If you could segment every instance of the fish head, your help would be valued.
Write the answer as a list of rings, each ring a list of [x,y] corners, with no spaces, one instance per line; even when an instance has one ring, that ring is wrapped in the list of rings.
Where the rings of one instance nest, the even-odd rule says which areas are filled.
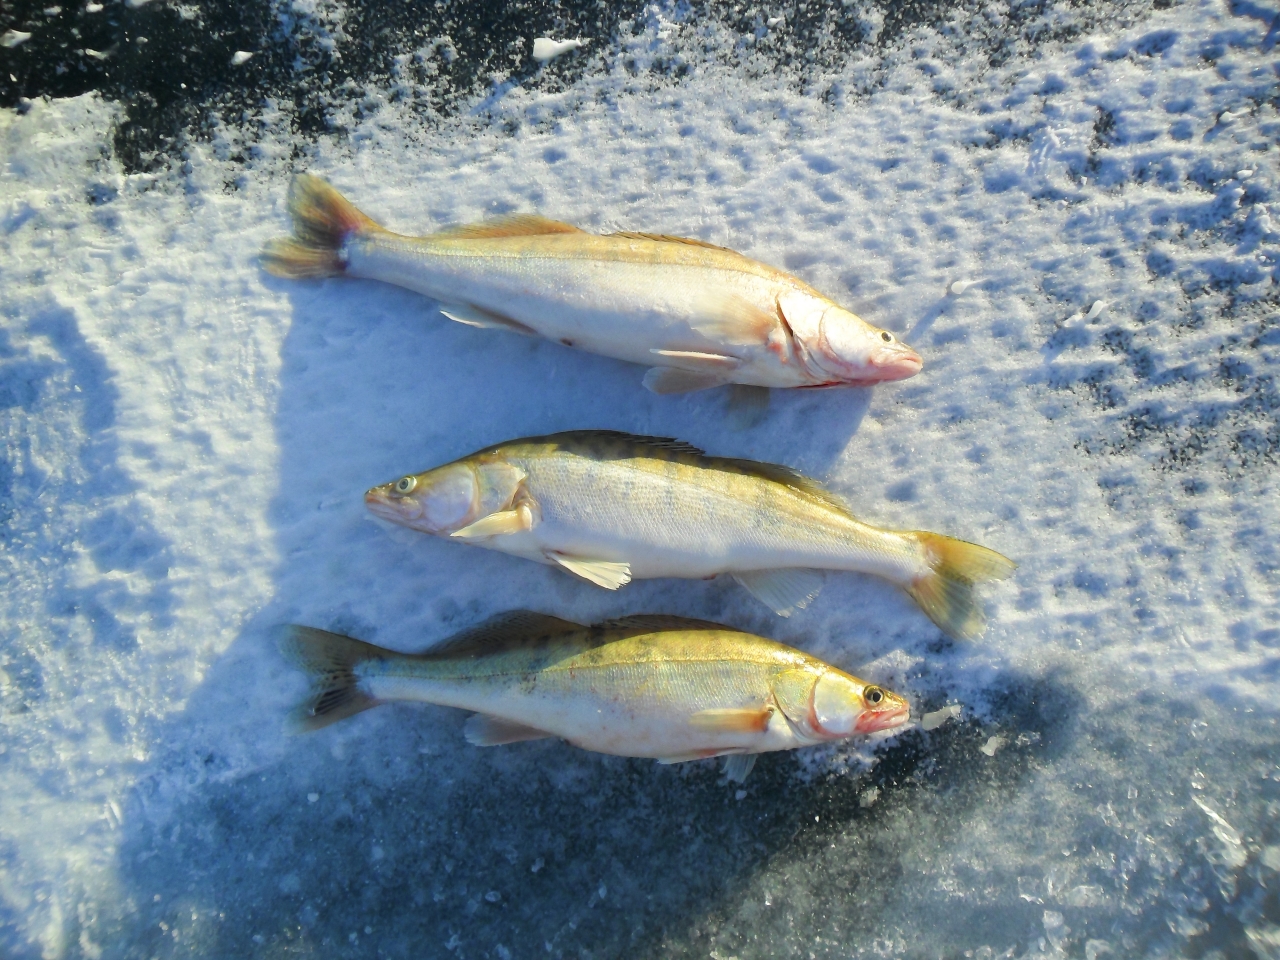
[[[803,738],[810,741],[839,740],[858,734],[868,734],[897,727],[909,718],[909,704],[905,699],[878,685],[871,684],[839,671],[829,669],[821,672],[792,670],[782,675],[774,684],[775,699],[790,723]]]
[[[779,298],[778,306],[792,332],[802,361],[818,379],[831,384],[867,385],[909,378],[921,371],[923,363],[919,354],[889,331],[873,326],[852,312],[823,298],[795,290]]]
[[[480,508],[480,485],[474,469],[467,463],[454,463],[416,474],[411,474],[369,489],[365,495],[366,506],[374,515],[398,524],[428,533],[446,536],[472,522]]]

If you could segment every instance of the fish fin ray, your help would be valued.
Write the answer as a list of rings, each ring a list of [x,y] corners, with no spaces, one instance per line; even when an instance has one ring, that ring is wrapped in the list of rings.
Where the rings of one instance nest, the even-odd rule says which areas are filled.
[[[707,759],[723,755],[728,751],[713,749],[711,750],[692,751],[661,758],[656,758],[658,763],[664,765],[669,765]]]
[[[440,307],[440,311],[445,317],[462,324],[484,329],[496,329],[516,332],[529,336],[535,336],[536,332],[526,325],[506,316],[468,304],[445,304]]]
[[[351,236],[373,232],[385,232],[383,227],[363,213],[323,179],[306,173],[295,176],[289,188],[288,209],[292,219],[293,236],[268,241],[261,254],[263,267],[273,275],[289,278],[325,277],[344,273],[346,265],[342,257],[342,248]]]
[[[465,739],[474,746],[494,746],[550,738],[553,734],[511,720],[482,713],[476,713],[469,717],[464,724],[463,731]]]
[[[633,239],[684,244],[737,254],[737,251],[699,239],[679,236],[632,231],[621,231],[608,234],[606,236],[624,239]]]
[[[653,367],[648,370],[643,379],[643,386],[651,392],[660,395],[684,394],[712,388],[724,385],[726,381],[722,378],[709,373],[700,373],[673,367]]]
[[[527,504],[521,504],[518,508],[492,513],[454,532],[450,536],[466,540],[479,539],[528,531],[533,527],[533,512]]]
[[[397,656],[393,652],[343,635],[300,625],[287,625],[279,639],[280,652],[294,665],[308,675],[312,685],[311,694],[291,712],[287,728],[298,733],[319,729],[375,706],[380,702],[362,689],[356,671],[357,665],[372,660],[385,659]]]
[[[742,361],[738,358],[724,354],[698,351],[685,351],[655,348],[651,348],[650,353],[679,363],[690,364],[697,368],[699,372],[727,372],[741,365]]]
[[[701,710],[690,717],[690,725],[704,731],[723,733],[760,733],[766,730],[772,711],[769,707],[762,708],[730,708]]]
[[[495,239],[509,237],[585,233],[581,229],[570,224],[533,214],[517,214],[470,224],[459,224],[448,227],[432,236],[453,239]]]
[[[630,582],[631,577],[629,564],[625,562],[594,560],[570,557],[551,552],[550,558],[571,572],[606,589],[615,590]]]
[[[754,596],[775,611],[779,616],[788,617],[797,609],[806,607],[820,592],[825,581],[822,571],[803,568],[787,568],[783,569],[734,572],[733,577]]]
[[[752,770],[758,757],[758,753],[740,753],[726,756],[724,770],[726,777],[730,782],[743,783]]]
[[[986,547],[933,533],[918,530],[913,535],[925,549],[930,558],[931,571],[907,586],[907,591],[931,620],[949,635],[962,639],[976,639],[985,630],[985,616],[974,588],[977,583],[1004,579],[1011,575],[1016,567],[1014,561]]]
[[[492,653],[502,649],[509,649],[586,629],[581,624],[533,611],[515,610],[492,617],[445,639],[420,656],[431,658],[443,656],[456,657],[468,654]]]
[[[597,629],[608,631],[658,632],[672,630],[713,630],[739,632],[732,628],[718,623],[664,614],[638,614],[605,621],[595,625]]]
[[[612,442],[640,446],[673,453],[705,457],[705,451],[685,441],[674,438],[637,435],[619,431],[603,430],[582,430],[549,435],[537,439],[550,443],[556,443],[564,449],[571,451],[584,446],[597,445],[602,442]]]
[[[732,384],[729,392],[727,406],[730,422],[736,429],[743,430],[757,426],[765,419],[771,400],[770,388],[752,385]]]

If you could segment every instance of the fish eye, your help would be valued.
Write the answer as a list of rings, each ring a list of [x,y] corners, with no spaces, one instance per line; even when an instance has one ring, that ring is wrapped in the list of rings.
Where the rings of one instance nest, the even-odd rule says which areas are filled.
[[[412,491],[416,485],[416,478],[412,476],[405,476],[398,481],[394,486],[397,493],[406,494]]]
[[[876,686],[868,686],[864,692],[864,697],[867,702],[873,705],[879,704],[884,698],[884,691],[880,688]]]
[[[893,342],[893,335],[886,331],[881,331],[881,338],[884,342],[888,343]]]

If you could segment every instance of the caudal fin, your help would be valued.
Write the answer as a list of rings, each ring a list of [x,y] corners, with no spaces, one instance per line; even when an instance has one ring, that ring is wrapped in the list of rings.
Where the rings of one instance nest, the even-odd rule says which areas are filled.
[[[262,251],[263,265],[268,272],[281,277],[294,278],[319,277],[342,274],[345,268],[341,249],[352,235],[373,231],[382,231],[382,227],[359,210],[323,179],[307,174],[298,174],[289,189],[288,208],[293,221],[293,236],[269,241]]]
[[[374,645],[345,636],[305,626],[290,625],[284,629],[280,644],[282,654],[307,674],[312,682],[312,693],[290,715],[289,726],[295,732],[316,730],[377,705],[378,701],[362,689],[356,671],[357,666],[365,661],[386,658],[390,652]]]
[[[985,630],[985,617],[975,591],[976,584],[988,581],[1006,579],[1017,565],[999,553],[978,545],[932,533],[920,531],[914,534],[929,555],[931,571],[908,586],[907,591],[934,622],[947,633],[957,638],[976,639]]]

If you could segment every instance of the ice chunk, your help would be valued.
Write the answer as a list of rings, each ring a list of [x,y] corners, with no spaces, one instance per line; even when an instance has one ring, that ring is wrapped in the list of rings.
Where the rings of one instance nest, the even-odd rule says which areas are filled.
[[[964,279],[952,281],[948,288],[948,292],[954,296],[960,296],[968,289],[981,283],[982,279],[974,280],[967,280]]]
[[[1006,738],[999,736],[991,736],[979,750],[988,757],[994,757],[997,751],[1007,743]]]
[[[1247,179],[1254,175],[1254,170],[1245,168],[1237,171],[1236,176],[1239,179]]]
[[[558,41],[545,37],[534,38],[532,57],[543,64],[565,53],[582,47],[589,41],[582,39],[571,39]]]
[[[921,727],[926,731],[932,730],[942,725],[952,718],[958,718],[961,714],[963,707],[959,704],[949,704],[936,711],[924,714],[921,719]]]
[[[1107,302],[1102,300],[1096,300],[1090,308],[1086,316],[1086,320],[1092,320],[1097,318],[1108,306]]]
[[[245,63],[255,55],[251,52],[243,51],[236,51],[231,58],[231,66],[239,66]]]
[[[771,17],[766,20],[766,25],[770,28],[772,28],[784,21],[784,18],[780,16],[774,16],[776,17]]]
[[[1222,853],[1225,861],[1230,867],[1237,868],[1243,866],[1247,859],[1242,842],[1241,834],[1234,827],[1212,808],[1198,797],[1192,798],[1196,804],[1212,822],[1212,831],[1222,845]]]
[[[10,29],[0,37],[0,47],[9,48],[14,48],[24,43],[31,38],[32,33]]]

